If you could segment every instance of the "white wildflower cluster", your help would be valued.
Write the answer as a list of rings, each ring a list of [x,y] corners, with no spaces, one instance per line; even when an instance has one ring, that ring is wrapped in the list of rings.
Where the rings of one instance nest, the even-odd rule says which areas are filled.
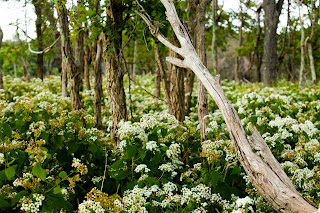
[[[138,138],[143,141],[147,141],[147,137],[148,138],[144,130],[144,128],[142,128],[141,123],[133,123],[129,121],[127,122],[120,122],[119,127],[120,125],[120,127],[117,132],[117,136],[118,136],[120,140],[122,140],[130,136],[134,136]]]
[[[172,143],[169,147],[170,148],[166,151],[166,155],[171,159],[178,159],[178,158],[181,153],[180,144],[176,143]]]
[[[154,152],[154,151],[158,150],[158,145],[156,141],[150,141],[146,143],[146,149]]]
[[[201,156],[206,158],[210,164],[211,163],[212,163],[220,159],[220,158],[223,154],[223,152],[224,151],[216,149],[225,141],[222,140],[216,141],[206,140],[208,141],[204,141],[200,144],[202,145],[202,149]]]
[[[85,200],[87,201],[83,201],[81,204],[80,203],[78,207],[79,211],[77,212],[82,213],[89,213],[93,212],[98,213],[104,213],[105,211],[101,205],[100,202],[96,202],[91,200]]]
[[[177,167],[177,166],[171,163],[167,163],[165,164],[161,164],[158,169],[162,171],[163,172],[173,172]]]
[[[0,165],[4,163],[5,161],[5,155],[2,153],[0,153]]]
[[[98,176],[100,177],[94,176],[91,180],[94,184],[98,184],[99,183],[103,180],[103,176]]]
[[[41,205],[42,207],[42,202],[45,198],[45,196],[41,194],[32,194],[32,198],[24,196],[19,202],[21,206],[20,208],[21,210],[22,211],[34,213],[35,212],[39,212],[40,210]]]
[[[77,169],[75,170],[80,173],[82,175],[84,175],[88,173],[88,169],[87,166],[82,163],[81,164],[81,160],[76,158],[73,158],[71,166]]]
[[[148,187],[140,188],[137,186],[135,186],[132,190],[128,190],[124,192],[123,201],[124,204],[127,209],[127,212],[132,213],[137,213],[135,212],[142,213],[146,213],[148,212],[145,207],[145,206],[147,203],[147,199],[151,194],[152,192],[146,189]]]
[[[28,182],[28,181],[33,179],[34,177],[31,173],[25,172],[27,173],[23,173],[23,177],[22,177],[15,179],[14,183],[13,181],[13,186],[17,187],[19,186],[23,186],[29,183]]]
[[[140,173],[142,171],[146,173],[147,173],[151,170],[147,168],[147,165],[143,164],[138,165],[135,169],[135,172],[138,173]]]

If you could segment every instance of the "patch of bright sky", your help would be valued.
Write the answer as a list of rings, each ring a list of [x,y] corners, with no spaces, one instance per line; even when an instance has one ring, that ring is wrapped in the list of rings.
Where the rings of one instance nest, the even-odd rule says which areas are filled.
[[[36,16],[34,12],[34,6],[29,3],[25,5],[24,1],[0,1],[0,26],[4,33],[4,40],[13,40],[16,34],[17,30],[16,23],[21,28],[19,31],[21,39],[25,39],[24,34],[21,30],[27,31],[29,37],[34,38],[36,37],[35,28],[35,24]],[[239,0],[218,0],[219,5],[223,4],[223,9],[227,11],[239,11]],[[283,27],[285,27],[287,22],[287,4],[285,0],[285,2],[280,19],[279,30]],[[296,6],[292,3],[293,7],[291,10],[291,17],[298,17],[298,11]],[[247,11],[253,17],[255,17],[254,11]],[[234,20],[234,25],[239,25],[239,21]],[[308,11],[304,8],[303,12],[305,15]]]

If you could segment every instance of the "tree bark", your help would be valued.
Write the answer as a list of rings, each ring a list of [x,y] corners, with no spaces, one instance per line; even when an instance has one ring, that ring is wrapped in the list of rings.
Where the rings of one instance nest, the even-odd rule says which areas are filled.
[[[1,69],[1,64],[0,66],[0,89],[4,89],[3,76]],[[2,46],[3,34],[3,32],[0,26],[0,50]]]
[[[90,48],[88,43],[89,31],[87,28],[84,33],[84,41],[85,45],[84,50],[84,77],[86,88],[86,90],[91,90],[90,79],[90,72],[89,74],[90,66],[90,60],[91,62],[90,53]]]
[[[172,64],[169,64],[170,68],[170,74],[171,72],[170,79],[170,99],[172,107],[172,113],[178,121],[183,122],[185,119],[185,101],[184,80],[184,69],[180,67],[178,67]],[[173,57],[179,57],[178,54],[173,51],[170,50],[170,56]],[[175,42],[174,43],[178,42],[176,38],[174,38]]]
[[[300,42],[301,48],[301,59],[300,64],[299,81],[299,87],[301,87],[305,64],[305,30],[303,25],[301,11],[301,7],[303,0],[298,0],[297,5],[298,3],[299,15],[299,19],[301,31],[301,38]]]
[[[206,8],[210,1],[206,0],[200,0],[195,2],[196,14],[195,41],[196,39],[195,46],[196,50],[203,64],[206,66],[207,62],[206,52],[205,35],[205,22]],[[206,134],[206,128],[207,120],[204,118],[209,114],[208,109],[208,101],[207,92],[204,86],[200,80],[201,79],[197,79],[198,99],[197,103],[198,111],[198,119],[200,127],[201,141],[205,140]]]
[[[102,38],[100,38],[97,43],[97,48],[95,61],[94,68],[95,77],[94,88],[95,95],[94,96],[94,112],[96,123],[96,128],[101,129],[102,125],[101,113],[102,109],[103,90],[102,85],[102,69],[101,65],[102,61],[103,45],[103,43]]]
[[[107,67],[107,89],[109,100],[110,107],[112,118],[111,139],[115,140],[118,144],[119,142],[116,137],[116,131],[118,128],[121,120],[127,120],[126,96],[124,91],[123,80],[123,73],[121,65],[121,55],[120,51],[122,47],[122,26],[124,21],[123,18],[123,12],[124,6],[121,1],[114,0],[110,0],[107,7],[107,23],[110,28],[111,34],[110,38],[106,33],[106,44],[108,48],[106,52],[105,58]]]
[[[43,41],[42,22],[43,22],[42,17],[42,6],[43,8],[42,1],[40,0],[33,0],[32,2],[35,8],[35,12],[37,17],[36,20],[36,26],[37,42],[37,46],[39,51],[42,51],[43,49]],[[39,77],[42,81],[43,80],[44,70],[44,64],[43,53],[37,55],[36,70],[36,74],[38,79]]]
[[[161,61],[160,52],[158,46],[158,41],[155,40],[154,44],[156,59],[157,65],[160,73],[161,79],[162,84],[165,96],[165,100],[166,100],[168,106],[168,110],[170,114],[173,114],[173,111],[170,96],[170,85],[168,81],[167,80],[166,72],[165,71],[163,65]]]
[[[261,75],[263,83],[268,84],[274,84],[277,78],[277,65],[278,61],[277,52],[277,28],[282,7],[283,3],[283,0],[278,0],[277,4],[274,0],[263,0],[263,8],[265,13],[264,24],[265,27],[264,32],[264,61]]]
[[[138,60],[138,39],[136,39],[134,43],[134,51],[133,66],[132,75],[132,79],[134,79],[134,77],[136,74],[138,69],[136,68],[138,68],[137,64]]]
[[[217,0],[213,0],[212,3],[212,25],[213,23],[212,30],[213,30],[212,35],[212,49],[213,67],[213,71],[214,69],[213,75],[217,74],[218,72],[217,68],[218,64],[218,46],[217,42],[218,34],[218,17],[217,13],[218,9],[218,2]]]
[[[75,48],[76,54],[74,54],[71,44],[69,28],[68,14],[65,6],[65,2],[61,0],[57,0],[57,9],[59,20],[59,24],[61,28],[63,57],[63,65],[62,69],[68,72],[67,76],[69,77],[69,85],[71,102],[72,110],[78,110],[82,108],[82,104],[80,95],[81,73],[81,68],[83,68],[83,53],[82,49],[83,45],[83,33],[82,31],[77,35],[76,40],[76,46]]]
[[[242,4],[241,0],[239,1],[240,7],[240,22],[241,24],[239,30],[239,46],[241,49],[242,43],[242,29],[244,24],[243,9],[241,4]],[[240,73],[239,66],[240,60],[239,53],[237,53],[237,55],[235,59],[235,65],[234,70],[235,80],[239,85],[240,83]]]
[[[265,161],[253,151],[237,113],[223,91],[219,83],[219,76],[214,78],[202,62],[192,44],[187,31],[180,21],[172,1],[165,0],[161,0],[166,9],[166,15],[182,47],[178,47],[172,44],[158,32],[146,16],[141,15],[148,25],[153,35],[159,39],[164,44],[182,56],[184,60],[170,57],[166,58],[169,62],[185,68],[190,68],[204,84],[221,111],[227,125],[230,137],[236,150],[238,159],[243,166],[253,185],[258,191],[273,207],[277,212],[299,212],[303,213],[316,212],[317,209],[304,200],[294,188],[292,184],[268,148],[266,143],[256,129],[252,130],[253,134],[251,140],[255,149],[260,152]]]
[[[157,55],[156,51],[154,51],[155,57],[155,63],[156,75],[155,82],[156,92],[155,96],[160,99],[161,93],[161,78],[160,67],[159,69],[157,59]]]

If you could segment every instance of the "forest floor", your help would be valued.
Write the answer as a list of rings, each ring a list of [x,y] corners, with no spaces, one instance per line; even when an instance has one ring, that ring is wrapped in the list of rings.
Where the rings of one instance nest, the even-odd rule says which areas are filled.
[[[60,77],[49,77],[42,82],[36,79],[29,82],[5,76],[5,89],[0,91],[0,210],[6,212],[172,212],[273,212],[272,208],[262,199],[252,185],[239,162],[231,142],[226,125],[220,112],[210,98],[206,141],[201,142],[196,110],[196,91],[192,97],[192,111],[184,123],[180,123],[172,116],[167,113],[166,103],[148,94],[137,85],[131,84],[129,95],[128,79],[125,80],[129,121],[122,122],[117,134],[121,144],[115,148],[109,137],[111,123],[107,96],[105,91],[103,111],[103,130],[94,129],[95,121],[93,115],[94,91],[82,91],[83,110],[72,112],[69,98],[61,98]],[[319,206],[320,199],[320,88],[316,86],[299,89],[297,85],[287,82],[281,82],[275,87],[264,87],[259,83],[237,85],[233,82],[222,81],[223,89],[234,106],[248,134],[250,125],[256,126],[301,195]],[[152,94],[155,94],[154,77],[150,75],[137,76],[136,82]]]

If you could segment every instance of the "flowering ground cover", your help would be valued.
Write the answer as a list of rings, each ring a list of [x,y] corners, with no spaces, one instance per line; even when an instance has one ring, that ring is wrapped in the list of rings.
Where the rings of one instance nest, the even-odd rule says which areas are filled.
[[[165,103],[150,96],[137,85],[130,85],[131,96],[127,88],[128,109],[131,113],[130,121],[122,123],[117,133],[121,144],[114,148],[113,143],[109,138],[109,117],[107,96],[104,98],[103,117],[103,130],[94,129],[93,104],[93,91],[83,91],[84,110],[71,113],[70,98],[60,98],[60,77],[49,77],[42,82],[34,79],[30,82],[5,77],[5,90],[0,91],[0,212],[169,212],[273,212],[271,207],[256,192],[238,161],[222,116],[214,103],[210,99],[210,113],[208,117],[207,140],[201,143],[196,111],[196,97],[193,97],[193,111],[183,124],[167,113]],[[320,147],[319,143],[320,131],[320,88],[316,86],[299,90],[296,85],[284,82],[273,88],[264,87],[258,83],[238,86],[232,82],[223,81],[222,85],[229,99],[233,103],[246,130],[252,125],[256,126],[278,160],[301,194],[316,205],[320,204]],[[154,78],[150,75],[141,77],[137,76],[137,82],[151,93],[155,95]]]

